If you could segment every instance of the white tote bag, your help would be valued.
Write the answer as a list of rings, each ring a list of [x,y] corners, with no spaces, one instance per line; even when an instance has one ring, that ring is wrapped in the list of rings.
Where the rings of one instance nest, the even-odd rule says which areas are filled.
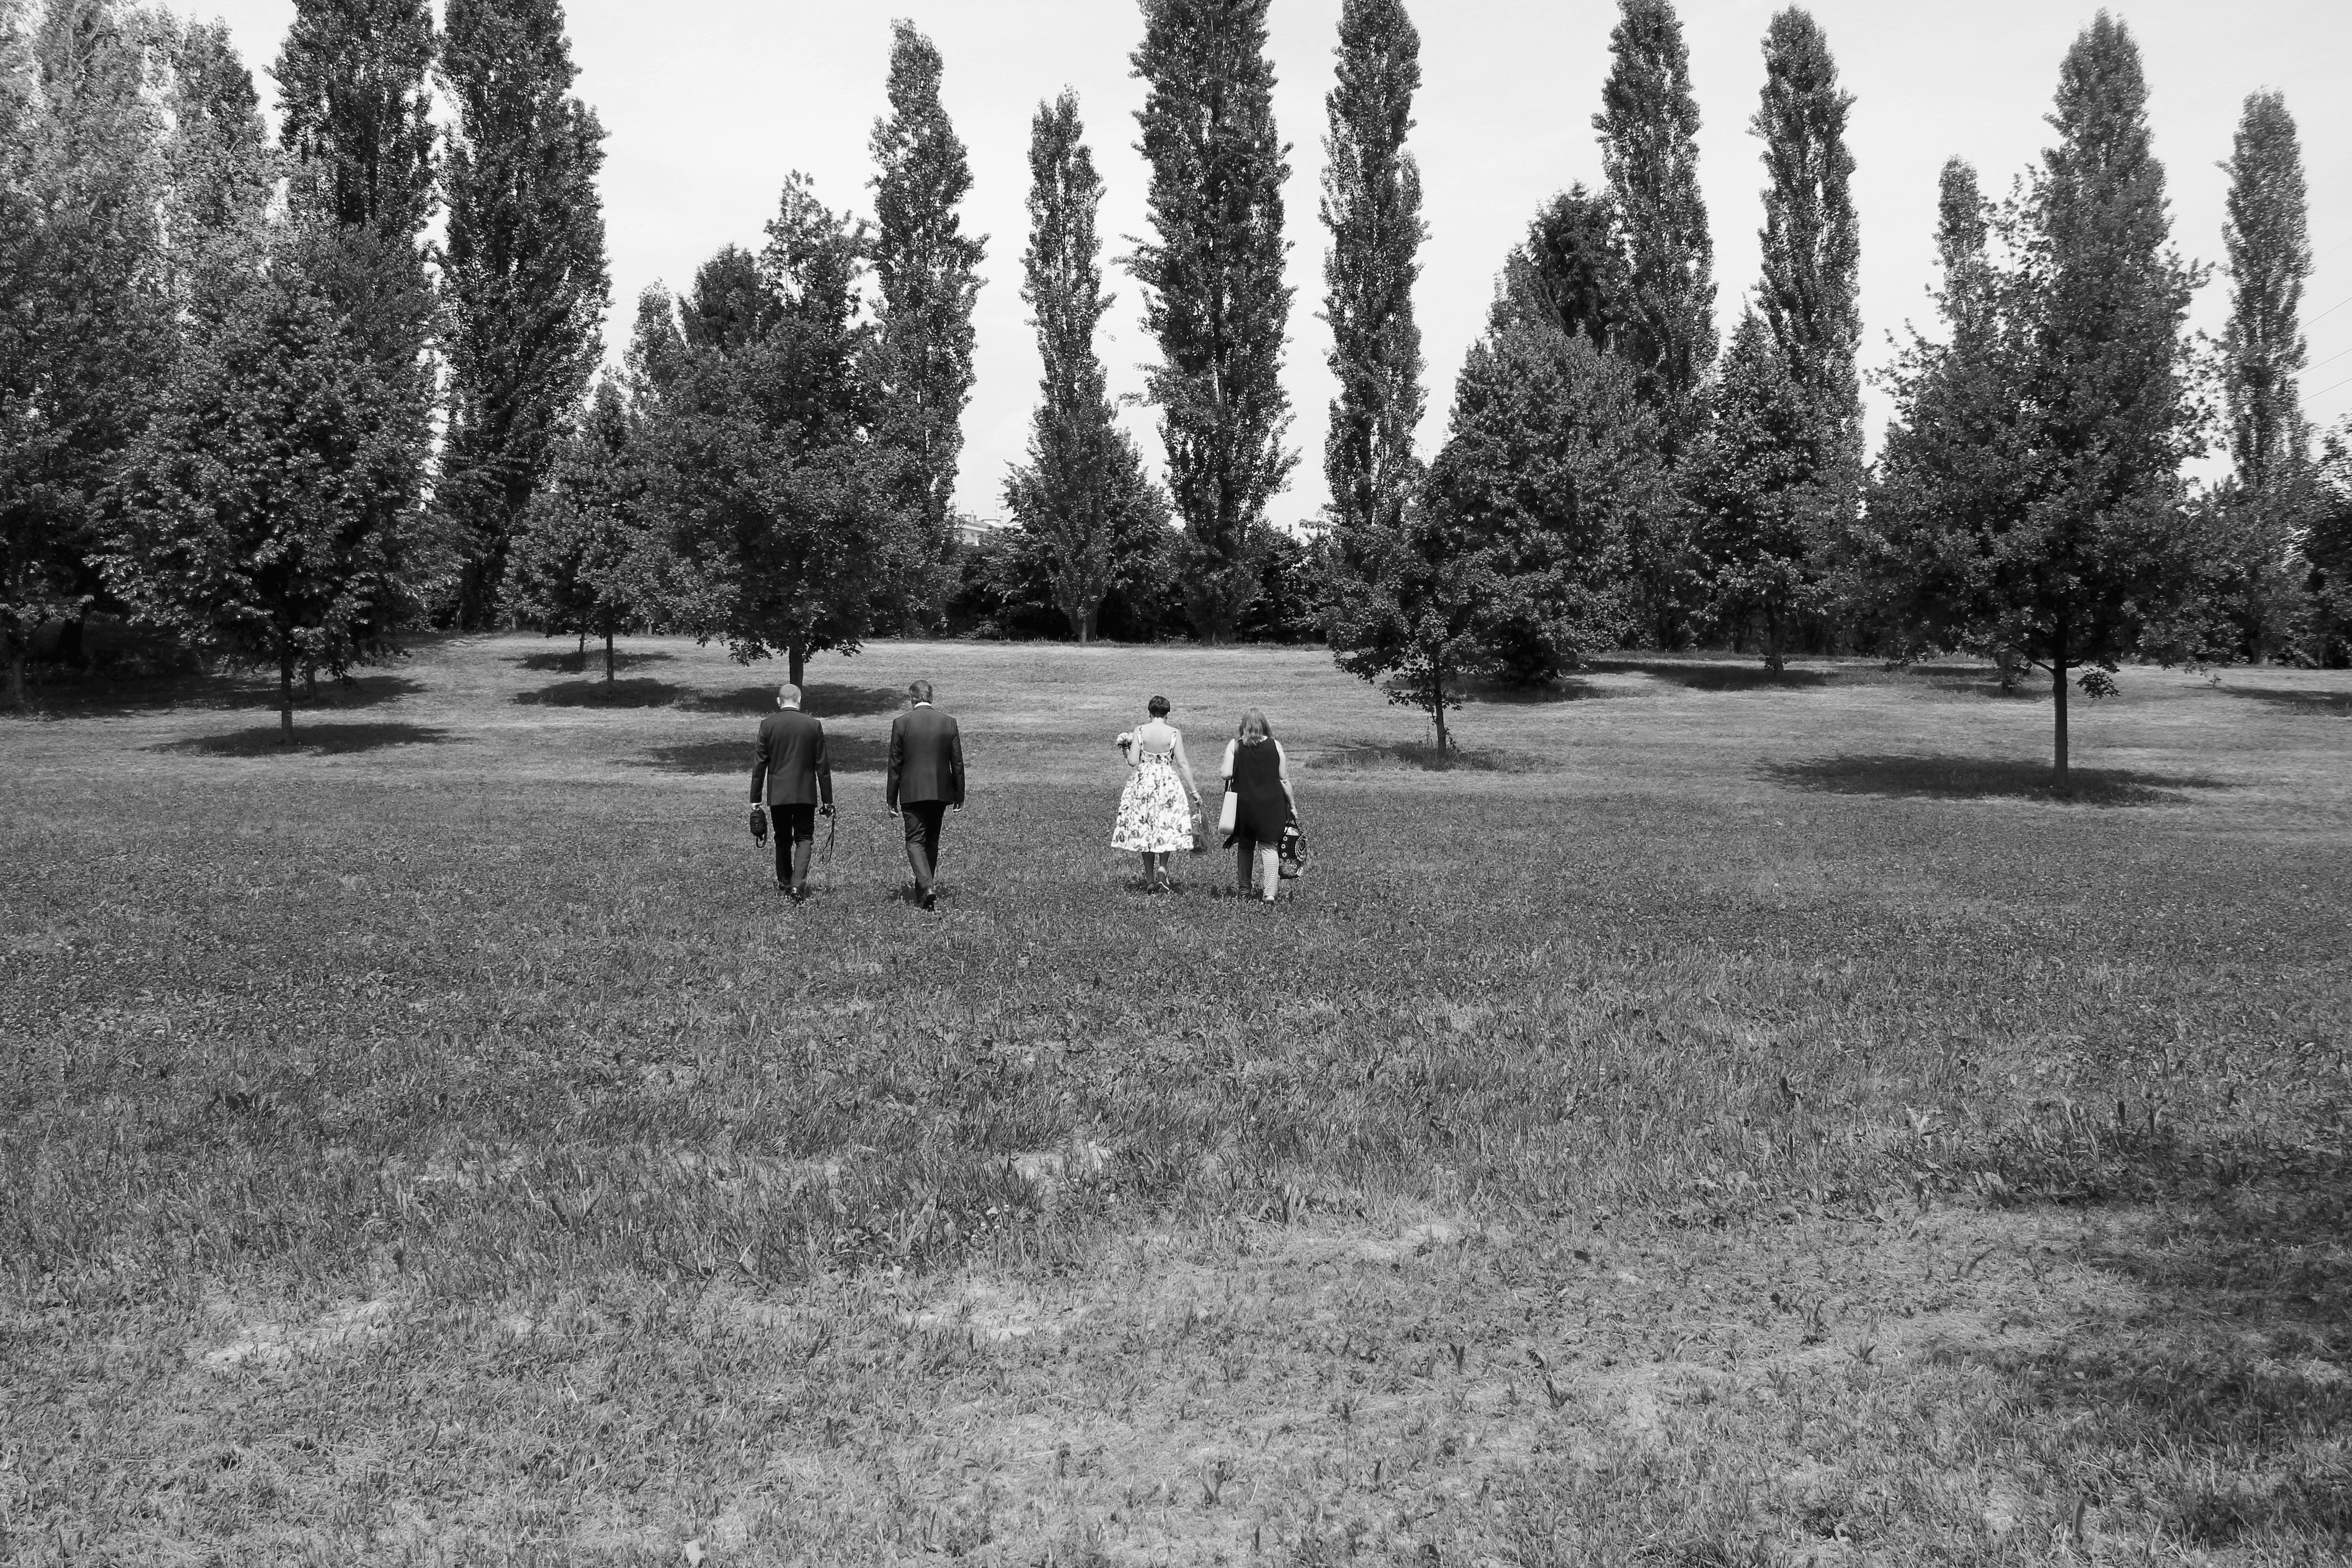
[[[1221,834],[1230,835],[1234,832],[1237,820],[1238,795],[1230,786],[1223,794],[1220,810],[1218,829]]]

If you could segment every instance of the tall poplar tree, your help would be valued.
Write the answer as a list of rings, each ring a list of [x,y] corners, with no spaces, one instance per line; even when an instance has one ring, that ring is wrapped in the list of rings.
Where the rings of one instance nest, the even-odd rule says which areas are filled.
[[[895,21],[887,90],[890,113],[874,125],[870,145],[877,167],[873,265],[880,296],[877,354],[881,438],[898,447],[907,459],[902,470],[919,521],[926,554],[919,581],[906,585],[917,597],[913,619],[929,621],[941,582],[936,574],[953,540],[950,522],[962,444],[961,419],[974,378],[972,314],[986,240],[962,233],[959,208],[972,184],[966,156],[940,96],[944,66],[936,46],[908,21]]]
[[[593,112],[570,91],[576,78],[560,0],[448,0],[438,72],[455,111],[444,168],[447,209],[444,279],[448,416],[437,498],[459,527],[467,558],[457,608],[460,625],[479,628],[496,617],[510,536],[553,462],[559,439],[582,398],[601,353],[600,331],[610,291],[597,181],[604,133]]]
[[[1024,258],[1024,299],[1032,309],[1043,370],[1027,462],[1007,477],[1006,502],[1021,527],[1044,545],[1054,599],[1082,644],[1093,640],[1103,602],[1165,527],[1165,505],[1153,492],[1132,438],[1118,427],[1094,341],[1097,325],[1112,300],[1102,291],[1097,218],[1103,187],[1087,144],[1075,94],[1066,89],[1052,105],[1041,103],[1034,118],[1029,153],[1031,237]]]
[[[1832,550],[1849,533],[1858,513],[1862,460],[1856,289],[1860,244],[1850,187],[1853,162],[1843,134],[1852,97],[1841,90],[1825,37],[1808,14],[1793,6],[1774,16],[1763,43],[1767,78],[1750,130],[1763,142],[1767,173],[1758,311],[1744,317],[1717,390],[1717,427],[1701,439],[1692,489],[1697,548],[1718,616],[1761,623],[1766,663],[1777,672],[1800,619],[1822,605]]]
[[[1764,193],[1766,222],[1760,234],[1763,265],[1758,300],[1790,384],[1802,395],[1820,428],[1802,483],[1818,491],[1818,509],[1824,522],[1850,520],[1857,499],[1863,449],[1857,357],[1861,328],[1857,299],[1860,241],[1850,183],[1854,163],[1844,136],[1853,97],[1842,89],[1826,38],[1809,14],[1793,6],[1774,16],[1764,41],[1766,80],[1752,130],[1762,142],[1769,182]]]
[[[1619,217],[1628,267],[1629,310],[1618,351],[1633,363],[1644,401],[1658,412],[1666,458],[1672,463],[1693,442],[1705,422],[1705,381],[1717,353],[1712,241],[1697,176],[1696,134],[1700,125],[1681,25],[1670,0],[1622,0],[1622,16],[1612,34],[1612,68],[1603,88],[1603,110],[1594,118],[1611,195]]]
[[[1626,259],[1626,308],[1612,350],[1631,364],[1642,401],[1655,413],[1662,457],[1674,476],[1706,428],[1707,380],[1717,352],[1711,235],[1696,174],[1699,119],[1681,25],[1670,0],[1621,0],[1622,15],[1612,35],[1612,66],[1603,88],[1603,109],[1593,120]],[[1630,566],[1649,637],[1663,647],[1684,641],[1697,589],[1687,511],[1677,500],[1644,520],[1630,547]]]
[[[1420,471],[1412,446],[1426,402],[1421,381],[1423,366],[1412,293],[1419,276],[1418,250],[1424,236],[1418,163],[1405,147],[1421,77],[1419,37],[1401,0],[1344,0],[1339,29],[1337,82],[1326,99],[1328,121],[1320,216],[1330,236],[1325,267],[1325,319],[1334,337],[1328,364],[1338,383],[1325,447],[1325,471],[1341,560],[1354,563],[1370,530],[1397,526]]]
[[[0,638],[16,705],[27,703],[25,667],[34,632],[46,621],[63,620],[70,632],[102,585],[95,563],[103,495],[116,464],[141,427],[171,350],[159,216],[163,194],[160,118],[144,89],[152,59],[136,16],[115,0],[49,0],[37,21],[17,6],[0,18]]]
[[[343,228],[372,230],[387,240],[396,261],[404,248],[421,278],[424,261],[415,242],[434,209],[435,155],[428,76],[436,45],[426,0],[296,0],[295,15],[273,73],[278,82],[282,140],[296,163],[291,201],[307,216],[319,216]]]
[[[1160,408],[1169,490],[1188,538],[1185,595],[1197,631],[1212,642],[1226,642],[1259,589],[1257,558],[1265,507],[1297,459],[1283,444],[1291,419],[1279,370],[1293,290],[1284,282],[1283,183],[1290,171],[1272,111],[1273,69],[1265,53],[1268,0],[1144,0],[1145,37],[1131,63],[1149,90],[1139,117],[1142,152],[1151,169],[1147,201],[1155,237],[1139,246],[1129,266],[1146,291],[1146,324],[1159,343],[1162,362],[1150,372],[1150,395]]]
[[[2231,179],[2223,240],[2232,288],[2231,317],[2222,340],[2225,408],[2234,480],[2216,509],[2227,532],[2222,543],[2231,580],[2227,598],[2243,650],[2259,660],[2281,650],[2300,634],[2312,608],[2303,582],[2309,569],[2298,546],[2317,500],[2309,431],[2301,407],[2297,377],[2309,357],[2299,318],[2304,291],[2314,260],[2308,231],[2307,196],[2296,123],[2278,92],[2249,95],[2225,169]]]

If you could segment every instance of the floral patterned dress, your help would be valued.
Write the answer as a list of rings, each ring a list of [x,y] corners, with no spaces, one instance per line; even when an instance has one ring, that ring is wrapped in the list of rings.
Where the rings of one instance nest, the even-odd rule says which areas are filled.
[[[1176,767],[1172,744],[1166,750],[1149,749],[1139,739],[1139,757],[1123,791],[1112,840],[1113,848],[1141,853],[1161,853],[1191,850],[1193,840],[1193,816],[1185,787]]]

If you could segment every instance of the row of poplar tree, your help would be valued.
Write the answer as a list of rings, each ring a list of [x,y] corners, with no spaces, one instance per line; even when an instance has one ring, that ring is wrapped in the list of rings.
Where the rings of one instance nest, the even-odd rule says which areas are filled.
[[[1989,201],[1959,159],[1942,172],[1937,334],[1915,334],[1887,377],[1897,416],[1874,465],[1864,460],[1849,110],[1825,37],[1802,9],[1781,10],[1763,38],[1764,88],[1752,124],[1766,166],[1761,273],[1718,360],[1708,225],[1696,179],[1697,117],[1681,30],[1669,0],[1623,0],[1599,115],[1604,189],[1572,188],[1540,212],[1507,261],[1487,330],[1462,368],[1445,441],[1425,470],[1411,455],[1422,399],[1410,303],[1420,187],[1405,142],[1417,72],[1414,35],[1398,0],[1349,0],[1331,115],[1324,214],[1333,231],[1328,307],[1339,383],[1326,463],[1333,498],[1327,629],[1341,664],[1431,713],[1443,751],[1446,711],[1473,679],[1548,679],[1603,647],[1711,639],[1758,646],[1774,669],[1790,649],[1863,648],[1897,658],[1962,650],[1997,661],[2006,686],[2039,667],[2055,689],[2055,763],[2065,774],[2068,688],[2104,695],[2123,661],[2338,657],[2352,628],[2352,470],[2341,437],[2318,447],[2297,400],[2302,292],[2312,264],[2297,131],[2278,95],[2250,96],[2228,168],[2231,323],[2218,344],[2193,339],[2186,316],[2203,275],[2172,250],[2163,167],[2151,152],[2142,61],[2126,26],[2104,12],[2079,35],[2062,65],[2052,148],[2004,200]],[[2233,464],[2228,480],[2192,489],[2182,473],[2219,430]]]
[[[598,357],[608,282],[597,192],[603,130],[569,91],[575,71],[554,0],[449,0],[439,29],[422,0],[301,0],[275,65],[280,132],[268,135],[253,79],[221,24],[194,25],[114,0],[0,2],[0,627],[19,704],[35,629],[107,607],[276,672],[289,714],[294,681],[391,652],[400,633],[432,618],[478,626],[499,616],[511,541],[570,429]],[[431,118],[436,86],[454,111],[446,134]],[[425,238],[436,210],[446,210],[441,239]]]
[[[950,603],[1014,622],[1025,600],[1079,636],[1180,623],[1217,642],[1278,622],[1326,636],[1343,665],[1444,721],[1468,681],[1549,679],[1603,647],[1752,642],[1774,666],[1791,649],[1972,650],[2014,677],[2037,665],[2067,686],[2100,692],[2125,658],[2308,656],[2343,639],[2352,475],[2300,413],[2300,297],[2311,263],[2294,124],[2275,95],[2250,98],[2230,167],[2231,327],[2205,348],[2185,328],[2200,273],[2175,256],[2137,47],[2104,13],[2068,53],[2043,163],[1995,202],[1957,160],[1942,178],[1940,331],[1915,336],[1888,378],[1898,417],[1874,466],[1863,453],[1849,109],[1826,38],[1801,8],[1777,14],[1763,41],[1763,270],[1722,350],[1686,51],[1672,0],[1622,0],[1596,128],[1605,183],[1548,202],[1509,256],[1433,461],[1415,457],[1424,368],[1412,301],[1424,228],[1411,135],[1420,42],[1402,0],[1343,0],[1321,195],[1332,399],[1323,517],[1303,540],[1266,518],[1297,463],[1280,371],[1293,307],[1265,0],[1144,0],[1137,74],[1150,233],[1124,261],[1142,290],[1164,464],[1156,479],[1118,423],[1095,343],[1108,297],[1097,218],[1103,189],[1072,94],[1038,107],[1023,280],[1044,368],[1028,457],[1005,480],[1013,528],[959,561],[952,510],[984,244],[960,226],[971,178],[929,39],[896,25],[868,224],[830,208],[795,174],[759,248],[724,247],[681,294],[641,297],[625,368],[591,386],[608,289],[595,184],[603,132],[579,100],[557,0],[450,0],[438,31],[422,0],[300,0],[279,60],[277,142],[226,34],[104,0],[0,0],[0,262],[12,308],[0,317],[0,623],[16,673],[37,624],[101,603],[277,670],[289,710],[298,673],[346,669],[424,620],[602,635],[638,628],[680,628],[791,664],[880,632],[936,626]],[[2229,481],[2192,491],[2181,470],[2219,426],[2234,462]]]
[[[758,253],[729,247],[702,268],[687,297],[646,296],[625,374],[594,383],[610,289],[597,185],[604,131],[571,90],[576,75],[558,0],[448,0],[438,28],[425,0],[300,0],[276,65],[279,133],[268,135],[253,79],[223,28],[106,0],[0,4],[0,628],[19,706],[36,633],[108,609],[277,676],[287,731],[297,685],[394,652],[403,633],[428,625],[595,630],[614,632],[661,625],[725,640],[740,658],[807,653],[931,621],[945,582],[981,245],[960,235],[955,212],[971,179],[940,104],[938,53],[904,24],[894,39],[890,116],[876,127],[877,223],[834,214],[794,175]]]

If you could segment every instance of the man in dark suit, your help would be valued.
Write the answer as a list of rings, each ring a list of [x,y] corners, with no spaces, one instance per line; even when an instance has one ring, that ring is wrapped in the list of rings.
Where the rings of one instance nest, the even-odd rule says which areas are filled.
[[[755,806],[766,801],[775,835],[777,887],[798,902],[805,900],[816,816],[833,815],[833,786],[826,740],[821,721],[800,711],[801,693],[796,685],[785,684],[778,689],[778,711],[764,718],[760,727],[750,797]]]
[[[885,797],[892,816],[903,816],[908,860],[915,877],[919,905],[927,910],[935,907],[934,879],[939,858],[941,824],[946,811],[963,809],[965,784],[963,760],[957,721],[933,707],[931,683],[919,679],[908,687],[912,706],[893,721]]]

